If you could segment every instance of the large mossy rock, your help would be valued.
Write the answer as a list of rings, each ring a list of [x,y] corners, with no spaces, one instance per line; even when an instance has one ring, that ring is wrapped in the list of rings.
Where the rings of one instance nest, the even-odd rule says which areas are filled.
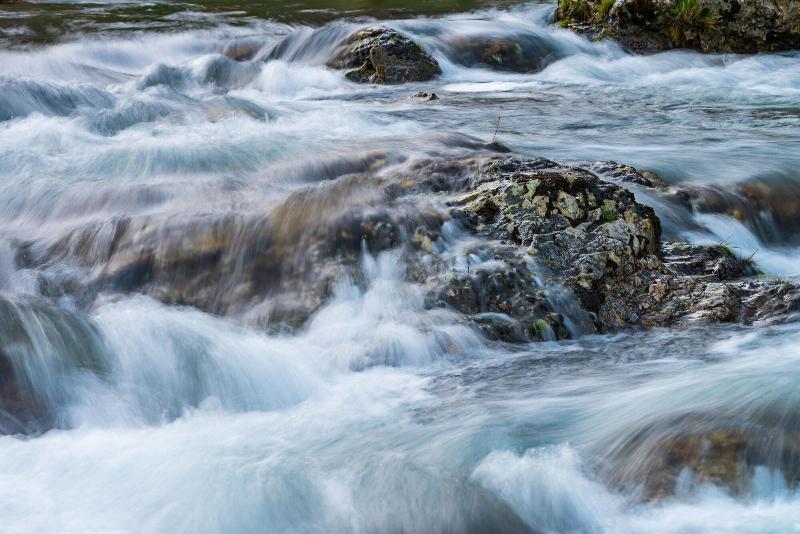
[[[691,48],[709,52],[731,52],[750,53],[800,49],[800,3],[793,0],[559,0],[555,18],[562,25],[598,38],[609,37],[636,51],[655,51],[676,48]]]
[[[647,186],[651,181],[633,168],[612,163],[563,166],[545,159],[526,159],[498,158],[485,164],[469,178],[468,193],[457,196],[453,203],[462,209],[464,223],[489,242],[516,245],[519,256],[529,258],[528,266],[545,285],[564,287],[574,295],[580,308],[593,316],[595,326],[602,331],[611,331],[633,325],[675,327],[727,322],[742,323],[769,323],[797,318],[800,307],[800,287],[786,281],[755,278],[757,272],[750,258],[740,258],[724,246],[708,247],[661,240],[661,223],[651,208],[638,202],[631,192],[617,184],[628,182]],[[600,179],[590,168],[618,169],[617,183]],[[518,314],[509,305],[510,315],[527,321],[530,317]],[[549,306],[554,306],[553,298],[545,298]]]
[[[392,29],[380,27],[372,27],[361,30],[344,41],[338,48],[329,64],[333,68],[346,70],[346,76],[349,80],[360,83],[394,84],[427,81],[442,73],[438,63],[416,43],[406,36]]]

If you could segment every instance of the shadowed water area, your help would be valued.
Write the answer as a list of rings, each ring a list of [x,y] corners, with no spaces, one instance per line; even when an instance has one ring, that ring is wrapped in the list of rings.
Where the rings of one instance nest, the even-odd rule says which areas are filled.
[[[800,332],[793,284],[800,272],[800,53],[704,54],[683,50],[636,56],[611,41],[594,43],[553,23],[553,4],[486,1],[380,2],[0,2],[0,509],[4,532],[785,532],[800,523]],[[329,65],[344,39],[365,26],[389,26],[417,42],[442,70],[430,81],[396,85],[357,84]],[[603,246],[626,227],[624,257],[610,256],[629,279],[610,289],[583,289],[564,273],[596,252],[547,246],[586,232]],[[515,42],[522,66],[475,52],[475,43]],[[521,215],[552,201],[557,224]],[[696,284],[695,295],[670,287],[666,279]],[[729,314],[730,298],[747,302]]]

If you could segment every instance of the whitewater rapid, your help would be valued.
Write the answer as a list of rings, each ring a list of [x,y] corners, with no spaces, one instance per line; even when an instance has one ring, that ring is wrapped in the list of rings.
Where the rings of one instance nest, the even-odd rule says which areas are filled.
[[[627,438],[688,414],[799,433],[800,329],[795,325],[762,327],[721,326],[677,332],[656,330],[516,346],[490,342],[451,311],[426,308],[421,287],[407,279],[400,252],[362,252],[358,279],[340,278],[329,300],[299,332],[268,332],[238,317],[221,317],[135,295],[101,297],[87,309],[69,295],[43,295],[41,279],[91,278],[95,266],[80,264],[71,253],[102,261],[107,250],[73,237],[87,227],[105,243],[118,221],[143,220],[167,241],[175,224],[267,213],[298,191],[312,190],[350,171],[387,172],[422,156],[461,156],[496,135],[515,152],[563,160],[613,159],[657,172],[669,183],[733,184],[751,179],[796,181],[800,159],[800,54],[704,55],[682,51],[635,57],[611,42],[593,43],[549,23],[553,6],[530,5],[390,22],[427,48],[442,66],[442,78],[430,83],[393,87],[357,86],[324,65],[332,45],[360,24],[338,20],[323,27],[248,19],[234,23],[222,17],[210,28],[91,35],[50,45],[0,51],[0,338],[19,371],[52,411],[54,429],[41,434],[0,436],[0,531],[13,533],[44,532],[788,532],[800,526],[800,496],[771,465],[755,465],[752,491],[740,496],[683,475],[676,495],[660,501],[643,500],[639,489],[614,487],[604,477]],[[732,217],[699,213],[684,221],[668,205],[654,205],[676,234],[698,243],[726,242],[744,257],[752,254],[769,276],[798,276],[796,244],[770,243]],[[450,44],[462,36],[524,35],[543,43],[554,59],[538,74],[501,73],[454,63]],[[19,243],[68,249],[61,261],[27,266]],[[224,51],[239,41],[258,45],[253,61],[234,61]],[[455,234],[450,243],[453,264],[470,266]],[[409,98],[420,89],[441,97],[431,103]]]
[[[487,349],[473,332],[446,322],[447,316],[419,307],[413,286],[396,278],[391,254],[378,257],[374,278],[365,293],[346,285],[301,336],[266,336],[191,310],[172,309],[141,297],[103,306],[90,320],[105,343],[102,358],[109,371],[99,380],[82,369],[66,368],[52,385],[70,383],[69,398],[60,400],[62,422],[69,428],[28,439],[0,437],[0,501],[8,532],[122,531],[151,532],[518,531],[692,532],[787,531],[797,523],[798,496],[776,471],[757,466],[752,494],[734,497],[721,488],[692,484],[690,475],[674,498],[652,504],[639,504],[636,495],[607,489],[589,465],[633,431],[686,411],[734,410],[745,420],[766,411],[782,413],[787,428],[796,428],[796,376],[800,369],[800,330],[795,326],[750,331],[736,327],[718,327],[700,332],[657,332],[537,344],[514,352]]]

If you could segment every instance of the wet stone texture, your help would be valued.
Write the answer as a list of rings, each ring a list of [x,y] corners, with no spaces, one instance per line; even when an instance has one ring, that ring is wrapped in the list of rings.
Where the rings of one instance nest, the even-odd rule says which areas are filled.
[[[625,183],[661,191],[658,181],[629,167],[607,162],[565,166],[545,159],[492,156],[479,149],[474,157],[417,161],[376,176],[372,170],[343,174],[328,181],[293,193],[265,214],[216,215],[188,220],[143,218],[122,219],[71,231],[49,243],[20,243],[17,261],[41,272],[40,290],[55,297],[69,294],[88,307],[98,294],[143,293],[170,304],[181,304],[267,326],[297,328],[329,298],[333,284],[344,275],[358,282],[360,255],[400,248],[405,277],[424,286],[427,306],[449,308],[493,339],[512,341],[561,339],[592,332],[608,332],[630,327],[682,327],[723,322],[768,323],[793,319],[800,308],[800,289],[790,282],[757,276],[757,265],[722,246],[706,247],[662,240],[661,224],[653,209],[637,201]],[[50,268],[66,262],[85,268],[85,276],[62,277]],[[602,180],[590,168],[612,178]]]
[[[547,283],[557,283],[572,291],[583,309],[595,315],[595,323],[601,331],[611,331],[628,326],[684,326],[722,322],[755,322],[787,319],[798,310],[798,288],[787,282],[752,278],[757,273],[752,261],[737,257],[724,246],[705,247],[683,243],[660,242],[660,222],[652,209],[637,202],[632,193],[617,185],[601,180],[587,169],[561,166],[546,160],[499,159],[489,162],[471,177],[467,193],[455,200],[473,231],[491,241],[514,244]],[[635,169],[627,168],[630,181],[651,183],[650,179],[636,173]]]
[[[800,6],[796,1],[778,0],[620,0],[613,2],[598,0],[559,0],[555,18],[561,25],[589,35],[596,39],[613,38],[632,50],[650,52],[676,48],[692,48],[707,52],[736,52],[741,53],[770,52],[800,48]]]
[[[380,27],[365,28],[354,34],[342,43],[329,64],[332,68],[346,70],[345,76],[352,81],[360,83],[393,84],[427,81],[442,73],[438,63],[416,43],[404,35],[392,29]]]

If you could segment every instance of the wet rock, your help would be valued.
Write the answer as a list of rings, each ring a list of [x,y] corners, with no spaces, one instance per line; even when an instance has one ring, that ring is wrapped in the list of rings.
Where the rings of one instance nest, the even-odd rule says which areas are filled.
[[[475,192],[462,199],[463,210],[476,218],[475,230],[487,237],[523,247],[536,264],[546,272],[557,274],[558,281],[575,292],[583,308],[591,312],[603,314],[608,295],[607,286],[615,280],[629,275],[638,269],[637,261],[660,252],[660,224],[652,209],[636,202],[632,194],[621,187],[602,181],[584,169],[564,168],[546,160],[522,160],[498,159],[490,163],[471,180]]]
[[[616,183],[605,182],[585,168],[561,166],[545,159],[525,160],[495,157],[472,174],[464,188],[468,191],[453,200],[472,230],[490,241],[512,244],[525,253],[546,285],[561,285],[575,294],[582,309],[595,315],[595,323],[602,330],[610,331],[634,325],[683,327],[723,322],[760,323],[791,320],[797,317],[797,286],[786,281],[752,279],[758,274],[752,258],[740,258],[724,245],[701,246],[677,242],[660,242],[660,223],[652,209],[636,201],[632,193],[617,184],[634,183],[651,187],[655,180],[645,178],[633,168],[609,162],[586,165],[613,177]]]
[[[77,287],[60,283],[50,274],[40,289],[53,285],[53,293],[69,294],[88,304],[100,293],[142,293],[168,304],[191,306],[210,313],[235,317],[270,328],[297,328],[328,299],[335,281],[345,276],[359,281],[359,260],[364,250],[376,253],[405,245],[426,254],[446,216],[424,202],[405,200],[413,185],[399,178],[390,182],[369,174],[353,173],[295,192],[265,213],[217,214],[164,219],[156,217],[125,218],[68,232],[54,243],[41,247],[24,246],[21,254],[28,266],[46,272],[53,266],[67,262],[86,271]],[[427,241],[411,242],[409,236],[424,236]]]
[[[579,162],[569,163],[569,165],[583,168],[590,171],[605,180],[615,182],[622,184],[635,184],[650,188],[666,189],[666,183],[657,175],[648,171],[640,171],[632,166],[618,163],[614,161],[589,161],[587,162]]]
[[[263,46],[261,41],[254,39],[238,39],[228,43],[223,50],[223,55],[235,61],[248,61],[253,59]]]
[[[644,499],[659,499],[673,496],[679,491],[703,484],[710,484],[725,488],[736,496],[747,496],[752,490],[757,468],[783,478],[788,487],[795,487],[800,480],[800,434],[767,424],[753,423],[727,424],[712,415],[703,420],[698,417],[683,417],[674,423],[661,427],[655,426],[640,432],[613,453],[610,468],[604,468],[612,484],[631,490],[643,490]]]
[[[14,297],[0,296],[0,434],[39,433],[53,427],[58,422],[54,409],[65,406],[69,397],[69,383],[66,379],[70,373],[93,372],[101,375],[107,371],[101,353],[104,347],[96,328],[77,313],[66,310],[42,298]]]
[[[664,245],[663,250],[663,260],[670,269],[680,274],[702,277],[717,281],[737,279],[758,274],[757,270],[751,258],[739,258],[727,247],[723,245],[703,246],[680,242],[672,242]]]
[[[559,55],[555,49],[536,36],[528,35],[516,35],[512,36],[472,36],[459,38],[448,42],[448,55],[453,62],[469,67],[485,67],[495,70],[525,73],[538,71],[557,59]]]
[[[563,317],[554,308],[546,292],[536,281],[536,272],[531,269],[525,257],[519,257],[514,247],[487,247],[483,252],[484,259],[466,271],[451,271],[441,277],[428,279],[427,284],[429,288],[427,304],[432,307],[446,306],[457,311],[478,325],[488,338],[511,342],[529,340],[564,339],[571,337]],[[475,251],[472,256],[478,258],[481,252]]]
[[[357,32],[341,44],[328,65],[333,68],[346,70],[345,76],[352,81],[360,83],[397,84],[412,82],[428,81],[440,74],[441,70],[437,62],[416,43],[404,35],[392,29],[380,27],[371,27]]]
[[[8,355],[0,349],[0,435],[13,434],[28,434],[35,433],[50,426],[50,418],[43,404],[29,389],[20,386]]]
[[[704,186],[682,186],[675,188],[676,192],[687,200],[696,211],[728,215],[737,219],[767,243],[779,245],[800,245],[800,183],[791,179],[773,179],[768,181],[754,180],[729,186],[716,185]]]
[[[424,286],[427,306],[451,308],[492,338],[505,341],[561,339],[584,333],[635,327],[677,327],[724,322],[759,324],[795,320],[800,309],[800,288],[791,282],[760,277],[751,258],[741,258],[722,245],[709,247],[661,240],[661,225],[652,208],[638,201],[624,185],[647,187],[644,176],[635,169],[610,162],[565,166],[546,159],[491,156],[476,142],[474,157],[412,161],[393,170],[358,169],[293,193],[265,212],[192,216],[183,219],[148,217],[118,220],[75,230],[44,246],[19,246],[17,260],[46,274],[39,291],[54,297],[66,295],[87,306],[98,293],[144,293],[168,304],[179,304],[277,329],[298,327],[328,299],[335,281],[345,276],[360,284],[359,260],[362,254],[400,248],[407,278]],[[59,277],[53,267],[64,263],[85,269],[84,276]],[[471,235],[469,247],[454,254],[453,228]],[[589,167],[610,178],[601,180]]]
[[[569,27],[598,38],[611,37],[636,51],[655,51],[673,48],[693,48],[707,52],[767,52],[800,48],[800,6],[795,2],[780,0],[619,0],[615,2],[607,0],[559,0],[556,16],[562,27]]]
[[[741,322],[755,324],[768,324],[786,322],[790,320],[796,320],[800,314],[800,288],[795,284],[780,280],[758,280],[746,282],[741,289],[744,295],[740,312]]]
[[[419,92],[412,96],[412,97],[425,101],[432,101],[439,100],[439,97],[434,93],[423,92]]]

